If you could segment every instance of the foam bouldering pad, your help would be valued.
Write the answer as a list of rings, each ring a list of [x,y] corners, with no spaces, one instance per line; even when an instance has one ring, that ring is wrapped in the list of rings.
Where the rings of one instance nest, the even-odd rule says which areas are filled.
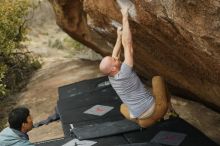
[[[132,132],[130,131],[140,130],[140,127],[135,123],[128,120],[119,120],[121,121],[107,122],[99,124],[89,125],[84,126],[75,128],[73,129],[73,133],[75,134],[77,138],[81,140],[86,139],[96,138],[108,136],[122,134],[120,133]]]
[[[33,144],[36,146],[61,146],[71,140],[73,139],[69,137],[70,138],[60,138],[43,141],[41,141]]]
[[[147,143],[138,143],[128,144],[116,145],[119,146],[162,146],[162,145],[155,143],[149,143],[145,142]]]
[[[75,128],[75,126],[81,126],[90,124],[94,124],[106,122],[115,121],[123,119],[123,117],[119,111],[120,106],[122,102],[121,101],[111,86],[107,86],[104,88],[98,88],[97,90],[93,90],[89,93],[85,93],[71,97],[65,98],[60,98],[57,103],[58,109],[60,114],[62,125],[64,132],[65,136],[69,136],[71,135],[70,131],[70,127],[69,124],[73,124]],[[112,109],[105,114],[98,114],[101,115],[103,116],[98,116],[90,114],[88,114],[88,110],[97,105],[101,105],[107,107],[112,107]],[[96,83],[99,87],[102,86],[102,87],[106,84],[105,81],[100,83],[100,82]],[[87,83],[89,84],[84,83],[84,86],[88,85],[89,87],[91,82]],[[94,83],[93,81],[92,84]]]
[[[70,84],[62,86],[58,88],[59,99],[62,99],[71,98],[75,96],[80,95],[87,93],[89,94],[91,92],[98,90],[103,89],[107,87],[112,86],[110,84],[107,76],[103,76],[105,77],[101,77],[93,79],[85,80]]]
[[[121,102],[114,90],[112,88],[106,80],[101,80],[98,78],[98,83],[95,79],[78,82],[76,87],[75,84],[71,84],[71,88],[75,88],[77,92],[82,92],[79,94],[74,92],[70,92],[75,96],[68,96],[69,93],[64,95],[68,95],[59,98],[58,104],[58,108],[60,112],[61,120],[65,137],[69,137],[76,138],[76,134],[74,134],[73,129],[75,128],[86,127],[88,133],[90,130],[90,135],[94,135],[94,132],[91,132],[92,129],[87,129],[88,125],[98,125],[103,124],[108,122],[113,123],[124,119],[119,110]],[[152,142],[162,146],[173,146],[171,145],[180,146],[195,146],[199,145],[210,146],[220,146],[213,141],[203,133],[192,125],[187,122],[179,117],[174,117],[156,123],[150,127],[139,130],[135,130],[127,132],[125,131],[121,133],[111,133],[105,136],[103,134],[99,135],[99,129],[95,137],[88,137],[88,140],[93,140],[97,142],[94,146],[100,146],[107,145],[105,146],[130,144],[132,146],[132,144],[136,146],[138,144],[141,146],[141,144],[148,146],[153,143]],[[91,114],[95,110],[90,111],[97,105],[102,105],[106,106],[113,107],[111,110],[104,114],[96,115]],[[62,88],[64,93],[67,91],[66,88]],[[106,131],[104,129],[100,128],[102,131]],[[122,125],[126,127],[126,124]],[[84,93],[83,88],[86,92]],[[72,127],[70,126],[72,123]]]
[[[196,128],[184,120],[178,117],[174,118],[172,118],[159,122],[158,122],[151,126],[142,130],[140,133],[140,131],[136,131],[129,133],[125,133],[124,136],[130,144],[131,143],[151,142],[155,142],[160,144],[164,146],[171,146],[177,144],[175,145],[182,146],[204,146],[220,146],[217,144],[200,131]],[[180,140],[180,143],[176,142]]]
[[[122,137],[124,136],[110,136],[112,137],[99,138],[92,140],[90,140],[95,142],[97,143],[92,146],[114,146],[118,144],[127,144],[127,141]],[[62,146],[69,143],[70,142],[75,138],[68,137],[64,137],[66,138],[61,138],[49,140],[38,142],[33,144],[36,146]],[[79,144],[78,146],[84,146]]]

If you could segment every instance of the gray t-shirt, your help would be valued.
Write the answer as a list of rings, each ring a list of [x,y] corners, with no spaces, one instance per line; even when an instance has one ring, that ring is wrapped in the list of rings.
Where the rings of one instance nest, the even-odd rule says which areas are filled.
[[[143,84],[140,80],[136,73],[135,73],[131,67],[124,63],[123,63],[119,72],[113,77],[110,77],[109,75],[109,80],[112,86],[115,90],[116,92],[123,102],[124,103],[128,106],[129,110],[134,116],[136,118],[138,117],[150,108],[154,102],[154,98],[151,93],[150,90],[145,88]]]

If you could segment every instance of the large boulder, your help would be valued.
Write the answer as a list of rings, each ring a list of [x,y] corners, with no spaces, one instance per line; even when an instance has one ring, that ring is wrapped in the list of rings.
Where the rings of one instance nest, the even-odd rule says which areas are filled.
[[[195,98],[199,99],[210,105],[219,111],[220,107],[220,0],[131,0],[49,0],[53,7],[56,15],[57,24],[67,33],[72,37],[86,45],[103,56],[111,54],[116,38],[116,27],[121,26],[121,19],[120,6],[130,2],[131,6],[129,13],[129,20],[133,37],[135,64],[135,68],[140,75],[149,78],[155,75],[162,75],[171,86],[176,88],[177,93],[183,93]]]

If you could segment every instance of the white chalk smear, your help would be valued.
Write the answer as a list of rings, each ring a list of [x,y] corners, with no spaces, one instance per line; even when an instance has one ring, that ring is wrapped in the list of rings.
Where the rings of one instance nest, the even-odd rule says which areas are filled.
[[[107,45],[112,48],[114,47],[113,44],[107,41]]]
[[[111,23],[111,25],[115,27],[115,28],[122,27],[122,26],[123,25],[118,22],[114,20],[112,20]]]
[[[129,8],[128,12],[130,16],[132,19],[133,20],[137,22],[138,22],[136,15],[137,16],[135,5],[133,4],[134,3],[129,0],[117,0],[117,2],[119,6],[121,9],[125,7],[129,7]]]

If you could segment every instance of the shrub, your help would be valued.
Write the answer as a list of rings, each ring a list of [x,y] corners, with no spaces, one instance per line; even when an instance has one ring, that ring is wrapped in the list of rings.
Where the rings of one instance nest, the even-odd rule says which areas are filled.
[[[22,43],[22,42],[28,38],[26,37],[27,29],[26,23],[28,20],[27,18],[30,7],[31,8],[28,0],[0,0],[0,63],[1,61],[0,68],[0,97],[5,96],[8,92],[16,91],[22,88],[24,84],[23,81],[29,78],[34,69],[39,68],[39,63],[31,54]]]

